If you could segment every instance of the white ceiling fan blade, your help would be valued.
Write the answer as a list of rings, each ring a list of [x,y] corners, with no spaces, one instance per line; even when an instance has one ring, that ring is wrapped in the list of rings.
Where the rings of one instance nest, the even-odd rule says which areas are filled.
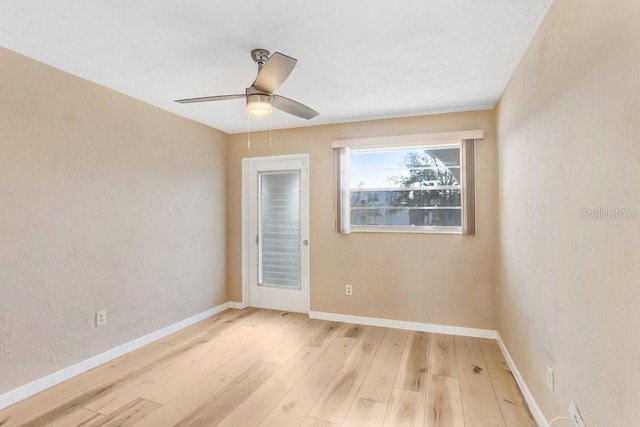
[[[287,78],[297,63],[297,60],[275,51],[269,58],[261,68],[253,84],[258,89],[269,93],[273,93]]]
[[[207,102],[214,101],[245,98],[247,94],[235,94],[233,95],[228,95],[212,96],[192,98],[183,99],[175,100],[175,102],[184,104],[191,103]]]
[[[272,98],[271,103],[273,107],[290,114],[295,116],[309,120],[317,116],[319,113],[312,109],[296,101],[292,100],[288,98],[277,95],[273,95]]]

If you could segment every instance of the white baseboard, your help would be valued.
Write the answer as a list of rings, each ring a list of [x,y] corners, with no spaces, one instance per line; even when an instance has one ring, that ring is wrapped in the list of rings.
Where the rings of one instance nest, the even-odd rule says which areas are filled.
[[[494,330],[462,327],[434,324],[404,321],[387,319],[370,317],[366,317],[314,311],[309,311],[309,318],[333,321],[391,328],[425,332],[457,335],[480,338],[495,339],[498,333]]]
[[[547,427],[549,425],[544,415],[527,386],[523,378],[519,372],[502,339],[499,333],[496,333],[496,339],[507,363],[526,401],[530,411],[534,418],[538,426]]]
[[[231,302],[227,302],[228,308],[233,309],[243,309],[248,307],[242,304],[244,303],[240,302],[230,301]]]
[[[0,396],[0,410],[39,392],[58,384],[73,377],[155,341],[227,309],[228,308],[236,308],[234,303],[227,302],[210,309],[206,311],[136,339],[78,363],[5,393]]]

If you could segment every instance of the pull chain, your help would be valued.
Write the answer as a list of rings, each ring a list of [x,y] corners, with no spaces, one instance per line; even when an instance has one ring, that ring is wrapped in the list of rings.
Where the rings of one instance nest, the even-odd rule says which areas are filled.
[[[269,144],[270,150],[272,147],[272,140],[271,136],[272,132],[272,114],[270,114],[269,117]]]
[[[251,133],[250,125],[251,125],[250,119],[250,115],[251,114],[247,113],[247,130],[248,128],[247,135],[247,148],[250,149],[251,147],[250,135]]]

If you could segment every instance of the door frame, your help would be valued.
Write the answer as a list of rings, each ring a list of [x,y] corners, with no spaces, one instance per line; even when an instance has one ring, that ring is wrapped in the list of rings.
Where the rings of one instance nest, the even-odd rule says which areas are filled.
[[[249,211],[250,199],[253,195],[249,193],[249,185],[251,177],[251,167],[260,163],[283,160],[293,160],[304,161],[306,165],[306,171],[301,171],[307,173],[307,180],[301,180],[301,193],[307,196],[301,198],[301,216],[306,212],[307,220],[307,231],[309,235],[310,222],[309,199],[309,153],[301,153],[299,154],[242,158],[242,231],[241,235],[242,241],[242,300],[241,307],[245,308],[249,306],[249,279],[250,275],[249,250],[250,245],[255,245],[254,234],[250,232],[250,216]],[[301,287],[306,290],[307,298],[303,300],[304,305],[303,309],[306,314],[310,309],[310,298],[311,294],[310,285],[310,242],[307,246],[302,246],[300,263],[307,268],[301,268]],[[302,240],[310,241],[308,234],[307,236],[301,236]],[[307,185],[303,187],[303,181]]]

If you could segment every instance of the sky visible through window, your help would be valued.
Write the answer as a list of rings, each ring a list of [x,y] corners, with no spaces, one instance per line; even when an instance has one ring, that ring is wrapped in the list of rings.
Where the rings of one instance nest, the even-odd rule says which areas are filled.
[[[352,152],[350,158],[351,188],[370,188],[397,187],[388,177],[401,176],[408,176],[408,170],[402,170],[403,166],[403,161],[409,150],[403,150],[368,151],[360,152]],[[392,169],[397,168],[396,170],[390,170],[383,174],[379,172],[375,173],[367,171],[379,171],[382,169]]]

